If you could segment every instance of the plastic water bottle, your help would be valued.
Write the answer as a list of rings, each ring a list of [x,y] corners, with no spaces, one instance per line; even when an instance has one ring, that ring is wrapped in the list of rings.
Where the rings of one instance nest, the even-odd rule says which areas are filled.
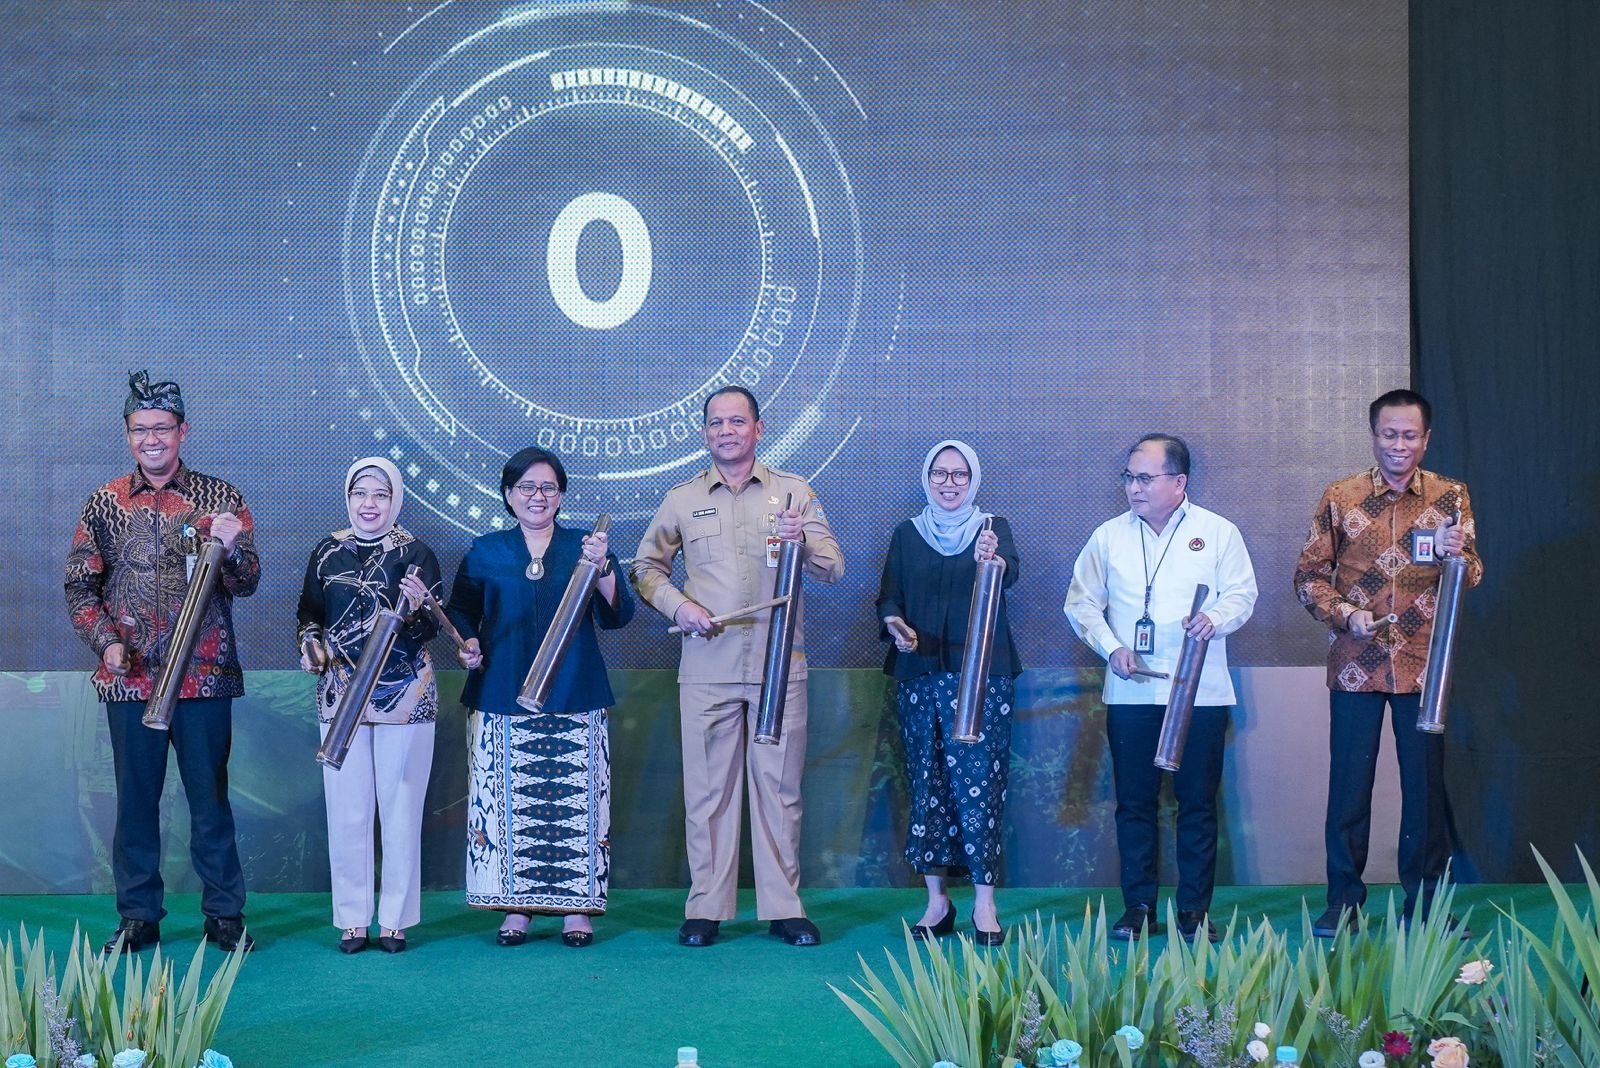
[[[696,1047],[685,1046],[678,1049],[677,1054],[677,1068],[699,1068],[698,1051]]]
[[[1280,1046],[1276,1048],[1274,1068],[1299,1068],[1300,1062],[1300,1054],[1297,1048],[1293,1046]]]

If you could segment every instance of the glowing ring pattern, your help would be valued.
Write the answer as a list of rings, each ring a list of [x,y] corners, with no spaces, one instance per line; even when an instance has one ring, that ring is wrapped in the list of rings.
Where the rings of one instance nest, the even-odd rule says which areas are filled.
[[[505,455],[528,443],[553,448],[570,461],[566,512],[580,520],[603,510],[621,518],[650,515],[663,490],[704,464],[698,412],[706,394],[727,383],[745,384],[760,396],[769,428],[762,459],[811,474],[831,460],[860,421],[851,391],[835,389],[853,357],[863,302],[864,251],[854,187],[830,132],[782,62],[827,62],[776,16],[752,1],[731,25],[660,7],[581,1],[554,8],[514,11],[472,28],[422,70],[381,121],[353,185],[345,233],[346,303],[370,382],[382,403],[361,408],[374,436],[404,468],[422,504],[469,532],[504,525],[497,480]],[[737,189],[749,215],[735,239],[750,241],[744,307],[714,326],[730,339],[720,355],[704,343],[705,365],[675,377],[645,363],[618,369],[649,402],[621,410],[601,391],[577,401],[546,396],[549,376],[530,361],[483,355],[456,305],[466,299],[452,268],[453,224],[480,167],[557,122],[581,122],[599,138],[618,116],[649,122],[682,151],[706,151]],[[538,285],[566,319],[599,336],[623,332],[656,298],[662,265],[651,232],[662,224],[605,186],[602,173],[592,189],[566,201],[550,227]],[[578,244],[589,229],[610,230],[621,247],[622,275],[611,296],[593,300],[578,280]],[[776,32],[756,48],[744,39],[763,25]],[[825,90],[855,99],[829,69]]]

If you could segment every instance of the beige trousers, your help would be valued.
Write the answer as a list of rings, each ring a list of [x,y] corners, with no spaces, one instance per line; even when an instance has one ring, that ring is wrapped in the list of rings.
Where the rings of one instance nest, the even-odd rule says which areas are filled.
[[[334,926],[340,928],[367,928],[373,917],[375,875],[374,818],[380,819],[383,869],[377,912],[379,925],[403,931],[420,921],[420,853],[422,818],[434,747],[435,722],[411,724],[361,725],[356,731],[346,760],[338,771],[323,767]],[[330,724],[321,724],[321,733],[325,739]]]
[[[753,740],[761,688],[759,684],[679,683],[686,825],[686,844],[692,884],[685,906],[685,917],[725,921],[735,917],[744,780],[749,779],[752,855],[759,920],[800,918],[806,914],[798,896],[798,860],[806,738],[806,680],[790,679],[779,745],[756,745]]]

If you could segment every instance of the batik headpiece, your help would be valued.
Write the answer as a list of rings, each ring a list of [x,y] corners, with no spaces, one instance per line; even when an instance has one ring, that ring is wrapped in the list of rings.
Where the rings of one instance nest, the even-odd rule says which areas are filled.
[[[141,410],[158,410],[168,412],[176,416],[179,422],[184,421],[184,407],[179,386],[173,381],[150,383],[148,370],[129,373],[129,394],[124,405],[124,419]]]

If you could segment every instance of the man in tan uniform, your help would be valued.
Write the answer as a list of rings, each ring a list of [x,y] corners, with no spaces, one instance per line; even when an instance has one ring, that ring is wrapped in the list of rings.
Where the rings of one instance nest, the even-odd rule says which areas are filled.
[[[803,650],[803,617],[797,620],[781,738],[778,745],[754,745],[754,717],[760,701],[770,612],[717,625],[711,617],[772,598],[781,540],[802,542],[804,577],[834,583],[843,575],[842,553],[811,487],[799,476],[767,467],[754,457],[763,430],[756,398],[742,387],[728,386],[710,395],[703,408],[704,435],[714,465],[669,491],[641,540],[631,572],[639,596],[684,630],[679,673],[687,847],[692,882],[678,941],[685,946],[710,946],[717,938],[720,921],[735,917],[742,782],[748,768],[758,918],[770,921],[770,933],[792,945],[818,945],[821,934],[806,916],[798,895],[798,856],[806,734],[806,663]],[[671,584],[673,559],[682,551],[688,580],[682,592]]]

